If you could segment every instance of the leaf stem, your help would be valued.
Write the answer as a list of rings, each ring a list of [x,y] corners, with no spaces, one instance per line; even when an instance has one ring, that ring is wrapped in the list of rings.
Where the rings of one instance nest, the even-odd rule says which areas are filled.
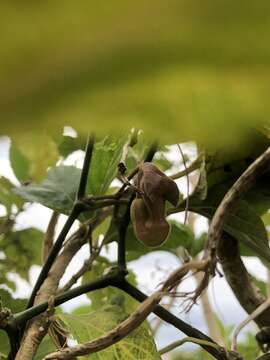
[[[187,342],[189,342],[200,345],[212,346],[214,348],[218,350],[220,347],[220,346],[212,342],[196,338],[190,337],[185,337],[185,338],[178,340],[159,350],[158,353],[161,355],[165,354],[186,343]]]

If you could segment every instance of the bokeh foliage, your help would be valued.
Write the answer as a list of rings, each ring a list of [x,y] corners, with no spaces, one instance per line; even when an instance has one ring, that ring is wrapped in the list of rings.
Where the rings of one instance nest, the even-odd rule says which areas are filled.
[[[115,0],[104,3],[95,0],[74,2],[61,0],[41,2],[12,0],[0,2],[0,28],[1,34],[0,57],[0,88],[1,132],[7,133],[44,127],[56,133],[56,125],[71,125],[84,132],[91,128],[100,133],[114,132],[133,126],[144,128],[149,136],[161,138],[166,144],[188,139],[193,139],[210,144],[222,143],[230,145],[244,139],[247,127],[269,119],[270,107],[268,99],[270,78],[269,62],[270,4],[265,0],[259,2],[223,0],[218,1],[208,0],[201,2],[197,0],[141,0],[134,2]]]

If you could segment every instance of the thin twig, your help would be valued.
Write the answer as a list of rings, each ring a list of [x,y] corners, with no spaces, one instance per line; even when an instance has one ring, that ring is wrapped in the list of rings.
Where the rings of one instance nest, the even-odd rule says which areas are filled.
[[[55,233],[55,229],[59,218],[59,213],[55,211],[54,210],[52,214],[44,237],[43,246],[42,256],[43,262],[45,262],[51,249],[53,245],[54,237]]]
[[[35,284],[30,297],[27,304],[27,308],[30,308],[33,304],[37,293],[48,274],[54,261],[57,256],[68,233],[74,222],[79,215],[81,211],[81,207],[77,207],[77,201],[86,195],[85,194],[86,184],[88,175],[91,158],[93,150],[94,141],[92,136],[87,143],[86,153],[81,174],[80,182],[76,200],[70,214],[59,235],[56,241],[51,249],[38,277]]]
[[[202,263],[205,263],[204,274],[201,282],[194,292],[194,296],[191,299],[192,303],[196,303],[196,301],[202,293],[207,287],[211,278],[215,275],[216,269],[216,265],[218,260],[217,255],[217,250],[226,220],[231,211],[237,203],[238,200],[255,182],[265,171],[270,162],[270,146],[264,153],[251,164],[232,186],[226,194],[218,207],[211,221],[208,233],[208,239],[206,243]]]
[[[62,293],[67,291],[74,285],[75,285],[78,280],[88,271],[90,271],[93,264],[93,263],[100,253],[105,242],[105,238],[104,236],[103,240],[100,245],[96,250],[92,252],[90,258],[86,260],[82,266],[71,278],[62,288],[60,292]]]
[[[172,289],[175,285],[176,278],[179,278],[175,272],[173,272],[164,283],[161,288],[148,298],[144,300],[140,306],[136,310],[133,314],[132,314],[124,321],[114,329],[110,331],[106,334],[92,341],[69,348],[64,349],[48,355],[43,360],[65,360],[72,359],[76,356],[80,356],[90,354],[104,349],[114,344],[119,341],[140,325],[146,318],[154,309],[164,295],[165,294]],[[218,345],[213,342],[211,345],[219,349],[219,345]],[[201,262],[199,265],[194,263],[192,268],[196,265],[201,266]],[[182,268],[181,268],[179,272],[184,273]],[[208,346],[210,344],[202,344]]]
[[[144,162],[151,162],[156,152],[158,147],[158,143],[156,142],[154,142],[150,147],[148,152],[145,157]],[[137,174],[139,170],[139,166],[138,166],[127,176],[127,180],[129,181]],[[120,198],[124,191],[127,185],[127,184],[124,183],[115,195],[118,198]]]
[[[152,328],[152,332],[154,336],[157,333],[163,322],[161,318],[158,317],[156,322]],[[165,308],[168,310],[169,310],[173,307],[175,300],[176,299],[172,296],[171,296],[168,304],[162,306]]]
[[[77,199],[82,199],[85,195],[87,182],[90,165],[94,147],[94,137],[93,135],[88,137],[85,153],[84,161],[81,174],[80,181],[77,193]]]
[[[196,344],[201,345],[211,346],[218,350],[223,348],[216,344],[212,342],[204,340],[191,337],[186,337],[182,339],[174,342],[163,348],[158,351],[159,355],[162,355],[171,351],[180,346],[181,346],[186,343],[189,342]]]
[[[59,292],[61,293],[66,291],[70,289],[73,285],[75,285],[80,278],[88,271],[91,270],[91,267],[96,256],[92,256],[91,254],[91,256],[89,259],[85,260],[83,264],[79,270],[74,274],[72,276],[68,282],[63,286]],[[93,255],[95,254],[94,252]]]
[[[201,266],[201,262],[193,262],[193,264],[189,263],[184,265],[178,272],[173,272],[164,283],[160,289],[144,301],[131,316],[118,326],[105,335],[84,344],[81,344],[72,348],[62,350],[49,355],[45,357],[45,360],[59,359],[71,359],[77,356],[85,355],[102,350],[110,346],[119,341],[142,323],[145,319],[154,309],[164,294],[166,294],[176,286],[178,279],[180,279],[191,269],[196,268],[196,271]]]
[[[180,144],[177,144],[179,151],[182,157],[183,163],[185,170],[187,185],[187,194],[185,206],[185,211],[184,224],[186,224],[187,220],[189,205],[189,173],[187,167],[185,158],[182,150]]]
[[[212,343],[215,343],[211,338],[203,333],[199,330],[186,323],[171,313],[162,306],[156,305],[153,311],[156,315],[182,332],[188,336],[193,337],[199,339],[208,341]],[[136,300],[141,302],[145,300],[147,296],[134,286],[126,281],[125,281],[115,285],[120,289],[127,293]],[[219,360],[228,360],[227,356],[222,349],[218,350],[214,348],[207,345],[201,345],[205,350]]]
[[[137,143],[138,139],[138,129],[133,129],[130,135],[129,141],[124,145],[123,150],[122,156],[120,161],[124,163],[125,163],[128,156],[128,153],[129,147],[133,147]]]
[[[252,313],[242,322],[234,329],[233,334],[231,348],[233,351],[237,351],[237,338],[239,334],[244,327],[258,316],[264,312],[270,305],[270,298],[269,298],[263,303]]]
[[[182,265],[174,271],[172,273],[164,283],[163,286],[170,291],[180,283],[187,274],[190,271],[194,271],[196,272],[205,270],[208,264],[208,262],[207,261],[193,260]]]
[[[170,176],[171,179],[175,180],[187,175],[200,168],[202,162],[203,154],[200,154],[197,159],[193,161],[190,165],[183,170],[178,172],[177,173]]]
[[[124,291],[137,300],[141,302],[145,300],[148,297],[135,287],[124,280],[123,279],[123,273],[117,273],[109,274],[98,279],[96,281],[81,285],[62,294],[55,296],[55,306],[57,306],[80,295],[91,291],[109,286],[114,286]],[[214,341],[200,331],[181,320],[161,306],[157,305],[154,309],[153,312],[158,316],[178,329],[183,332],[188,336],[212,342]],[[32,308],[15,315],[16,323],[21,324],[45,311],[48,307],[48,300]],[[215,349],[206,345],[201,345],[204,349],[214,356],[217,360],[228,360],[223,351]]]

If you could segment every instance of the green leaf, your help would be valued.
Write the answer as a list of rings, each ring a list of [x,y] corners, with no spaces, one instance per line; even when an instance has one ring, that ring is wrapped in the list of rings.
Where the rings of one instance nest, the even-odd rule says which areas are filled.
[[[269,187],[270,175],[269,173],[265,173],[256,183],[247,193],[245,196],[245,198],[255,209],[258,214],[261,215],[265,214],[270,208],[270,189]]]
[[[72,314],[76,315],[80,315],[91,312],[93,310],[91,305],[90,304],[88,305],[82,305],[72,310]]]
[[[91,300],[91,309],[96,310],[100,308],[100,306],[105,305],[109,303],[114,302],[117,298],[121,300],[122,306],[124,310],[130,312],[134,310],[137,303],[128,295],[113,287],[106,287],[106,288],[87,293],[88,298]],[[82,283],[85,283],[93,281],[102,276],[113,264],[108,261],[105,257],[99,256],[95,261],[91,268],[91,270],[84,274],[82,279]],[[135,275],[130,271],[127,277],[128,281],[135,285],[136,285]]]
[[[63,314],[58,317],[65,325],[74,338],[80,343],[83,343],[97,338],[104,335],[109,331],[114,328],[128,316],[124,313],[122,308],[116,305],[107,305],[94,312],[82,315],[77,315]],[[120,341],[104,350],[84,357],[86,359],[101,360],[141,360],[160,360],[149,326],[145,321],[141,326],[136,329],[130,334]]]
[[[245,207],[240,209],[234,214],[230,214],[227,222],[225,225],[225,230],[253,251],[255,255],[259,256],[261,259],[269,265],[270,261],[270,251],[269,246],[268,235],[261,219],[251,207],[249,207],[247,203],[242,205]]]
[[[67,136],[62,136],[60,141],[58,145],[58,150],[60,154],[61,155],[65,158],[69,155],[75,151],[80,150],[84,150],[85,148],[86,141],[85,137],[80,136],[73,138],[75,137]]]
[[[92,237],[94,242],[97,240],[100,235],[105,235],[110,225],[111,220],[111,216],[107,216],[101,223],[101,224],[96,227],[92,233]]]
[[[1,261],[0,263],[0,284],[5,286],[12,291],[15,291],[16,289],[16,285],[14,281],[7,279],[8,271],[5,266],[4,267]]]
[[[7,273],[9,271],[18,273],[23,279],[29,280],[28,275],[29,269],[33,264],[40,265],[41,263],[41,254],[43,235],[41,231],[34,228],[25,229],[25,230],[10,232],[0,237],[0,245],[1,249],[5,254],[5,259],[0,260],[0,264],[1,264]]]
[[[6,290],[1,288],[0,291],[0,297],[2,304],[2,306],[9,308],[12,312],[12,313],[16,313],[24,310],[25,307],[27,303],[27,299],[17,298],[13,298],[10,292]]]
[[[245,338],[239,343],[238,348],[239,353],[240,353],[245,360],[254,360],[254,358],[257,358],[261,353],[260,348],[259,350],[258,344],[255,337],[253,333],[248,332],[248,333],[245,334]]]
[[[240,200],[234,210],[230,213],[224,226],[224,230],[241,242],[250,249],[263,260],[269,263],[270,261],[270,250],[268,242],[268,236],[261,218],[249,204],[246,200]],[[190,204],[190,210],[198,213],[208,218],[212,217],[217,207],[219,199],[222,198],[221,193],[223,194],[223,189],[220,193],[220,187],[218,186],[212,189],[211,193],[205,201],[200,203],[191,201]]]
[[[27,303],[27,299],[19,299],[21,298],[14,299],[9,291],[8,291],[4,289],[0,289],[0,296],[1,306],[9,308],[12,312],[13,314],[24,310]],[[0,331],[0,360],[4,359],[4,358],[1,354],[7,356],[10,350],[8,337],[7,337],[6,333],[2,330]]]
[[[128,152],[127,157],[125,161],[125,164],[127,168],[128,173],[132,171],[138,164],[144,160],[146,154],[149,149],[149,138],[148,141],[145,137],[145,133],[144,135],[143,132],[139,132],[137,138],[137,142],[132,147],[128,147]]]
[[[194,257],[200,253],[204,248],[204,246],[207,240],[207,233],[202,233],[201,235],[195,238],[195,240],[192,245],[189,251],[189,252],[193,258]]]
[[[0,204],[4,205],[5,206],[8,213],[12,212],[11,211],[11,208],[13,204],[17,206],[17,208],[21,208],[23,204],[23,202],[21,198],[15,194],[12,190],[14,186],[10,181],[10,180],[2,176],[1,178],[0,176]]]
[[[28,160],[16,145],[12,141],[9,152],[9,157],[12,169],[15,175],[20,182],[24,182],[30,179],[30,175],[29,173],[30,167],[29,162]]]
[[[81,170],[73,166],[59,166],[49,170],[46,179],[39,184],[35,184],[27,185],[19,187],[14,190],[16,194],[20,195],[24,200],[31,202],[36,202],[41,204],[52,209],[62,213],[68,214],[72,207],[76,194],[78,187]]]
[[[260,289],[261,292],[265,297],[269,296],[267,294],[267,287],[268,289],[267,283],[257,278],[253,275],[252,276],[250,275],[252,278],[252,282],[254,282],[256,286]]]
[[[18,169],[18,161],[21,160],[23,161],[22,166],[25,166],[27,162],[29,165],[29,167],[26,180],[40,181],[43,178],[47,171],[48,167],[55,165],[59,157],[58,149],[55,143],[51,137],[43,131],[31,131],[29,132],[20,132],[15,134],[12,139],[12,144],[15,144],[16,147],[15,152],[17,156],[15,165]],[[25,175],[20,168],[19,174],[24,176]]]
[[[174,252],[178,248],[176,247],[182,246],[188,250],[190,252],[191,249],[195,241],[195,238],[193,233],[191,229],[187,226],[178,222],[172,221],[174,222],[170,222],[171,226],[171,231],[170,235],[168,239],[164,245],[160,247],[160,250],[169,250]]]
[[[117,166],[121,159],[123,151],[123,145],[127,142],[128,138],[123,136],[116,138],[111,136],[106,136],[102,141],[95,143],[94,150],[91,162],[88,182],[87,187],[87,193],[94,195],[101,195],[105,194],[116,175],[118,170]]]
[[[153,163],[162,171],[164,172],[171,168],[172,167],[172,163],[167,159],[163,153],[159,153],[161,154],[157,157],[159,158],[154,159]]]
[[[7,335],[2,329],[0,332],[0,360],[6,360],[10,349],[9,340]]]
[[[207,173],[207,184],[208,190],[213,188],[214,186],[223,184],[224,190],[225,191],[230,188],[232,184],[245,170],[250,164],[268,148],[269,144],[269,140],[265,136],[258,132],[249,133],[249,142],[243,143],[236,143],[231,149],[220,149],[212,153],[206,152],[207,153],[205,165],[205,169]]]

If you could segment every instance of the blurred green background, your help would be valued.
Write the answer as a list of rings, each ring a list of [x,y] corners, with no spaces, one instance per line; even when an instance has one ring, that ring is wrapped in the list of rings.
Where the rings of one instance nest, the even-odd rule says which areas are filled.
[[[150,137],[169,143],[193,139],[210,144],[230,144],[244,140],[249,127],[268,121],[270,110],[269,92],[270,74],[269,64],[270,56],[270,4],[268,0],[252,1],[212,0],[150,0],[126,1],[120,0],[98,1],[71,1],[55,0],[35,1],[3,0],[0,4],[0,90],[1,134],[7,134],[44,128],[54,132],[64,125],[70,125],[80,131],[94,130],[99,133],[115,132],[132,126],[143,128]]]

